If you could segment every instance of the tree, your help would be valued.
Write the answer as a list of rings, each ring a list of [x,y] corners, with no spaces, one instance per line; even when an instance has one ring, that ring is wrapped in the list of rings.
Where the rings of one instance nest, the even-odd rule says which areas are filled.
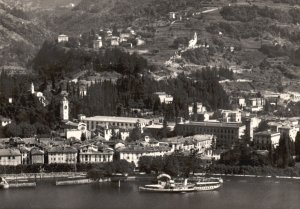
[[[10,123],[12,124],[7,124],[9,125],[5,126],[4,132],[7,138],[8,137],[12,137],[21,136],[22,134],[22,130],[19,126],[14,123]]]
[[[296,136],[295,143],[295,155],[300,156],[300,132],[298,131]]]
[[[110,139],[111,140],[117,140],[119,138],[117,133],[115,129],[112,129],[112,135]]]
[[[140,123],[138,120],[137,123],[135,125],[134,129],[132,130],[128,139],[130,141],[136,141],[140,140],[142,136],[141,131]]]
[[[82,141],[86,141],[87,137],[86,139],[86,134],[84,133],[82,133],[80,139]]]
[[[256,130],[257,132],[266,131],[269,127],[268,122],[264,120],[260,122],[258,128]]]
[[[276,151],[277,159],[277,165],[282,168],[286,168],[288,166],[293,165],[293,161],[291,147],[291,143],[292,143],[290,138],[288,134],[284,133],[285,134],[282,134],[279,141],[279,145]]]

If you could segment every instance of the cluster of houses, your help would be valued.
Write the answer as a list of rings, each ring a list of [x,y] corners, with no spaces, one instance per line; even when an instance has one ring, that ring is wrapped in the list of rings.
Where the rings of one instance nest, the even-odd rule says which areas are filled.
[[[108,46],[120,46],[128,48],[133,48],[134,45],[138,46],[145,45],[145,40],[140,36],[142,35],[137,35],[135,31],[130,28],[125,29],[127,30],[122,30],[114,31],[110,29],[100,29],[95,35],[94,40],[92,40],[92,47],[95,49],[99,49]],[[68,36],[64,34],[60,34],[57,38],[57,42],[60,43],[64,43],[69,42],[69,36]]]
[[[106,141],[99,137],[89,140],[83,142],[79,140],[72,141],[59,138],[21,138],[17,137],[0,139],[0,165],[9,165],[14,166],[24,164],[57,164],[100,163],[111,162],[116,159],[125,160],[138,166],[139,159],[143,156],[162,156],[171,154],[175,152],[180,152],[188,154],[193,150],[197,150],[200,155],[208,156],[212,154],[211,147],[213,139],[213,135],[196,135],[191,137],[181,137],[167,138],[160,141],[146,136],[137,141],[131,142],[127,142],[120,140],[110,141]]]

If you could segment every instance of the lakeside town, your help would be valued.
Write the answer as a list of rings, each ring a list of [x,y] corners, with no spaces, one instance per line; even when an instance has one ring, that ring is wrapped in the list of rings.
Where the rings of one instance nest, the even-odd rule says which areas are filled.
[[[226,26],[231,20],[243,22],[256,21],[263,17],[272,18],[278,10],[277,6],[272,4],[267,7],[261,2],[223,2],[217,3],[204,3],[194,8],[176,8],[155,16],[153,9],[148,11],[148,22],[141,18],[129,24],[106,24],[89,26],[89,31],[78,29],[77,33],[66,30],[49,34],[32,59],[27,58],[26,68],[28,72],[10,71],[8,66],[3,67],[0,76],[0,149],[0,175],[27,173],[86,172],[88,176],[111,176],[117,173],[128,174],[134,171],[148,174],[165,172],[173,176],[187,176],[191,173],[202,173],[299,176],[300,136],[299,112],[300,94],[297,88],[297,60],[298,50],[290,44],[295,38],[290,34],[281,37],[281,32],[271,33],[269,28],[265,31],[261,30],[258,38],[241,34],[237,35],[237,28]],[[285,5],[289,12],[284,14],[293,22],[288,24],[298,25],[297,6]],[[67,12],[87,9],[83,1],[77,5],[72,3],[55,9]],[[11,9],[9,5],[3,4],[3,8],[7,8],[19,17],[25,14],[17,7]],[[276,21],[285,22],[285,18],[275,17]],[[208,25],[204,25],[206,19],[212,22]],[[266,14],[262,12],[264,8],[268,8]],[[225,21],[218,25],[220,18]]]
[[[164,170],[164,165],[160,165],[159,168],[152,168],[151,161],[147,161],[147,157],[154,159],[162,159],[167,156],[174,156],[178,158],[191,157],[199,160],[187,170],[191,172],[203,172],[221,163],[230,166],[241,166],[233,171],[217,170],[217,173],[224,172],[230,174],[256,174],[248,170],[249,166],[256,167],[272,166],[282,168],[288,167],[293,168],[299,156],[299,117],[277,117],[269,114],[265,109],[267,103],[275,100],[276,103],[287,102],[291,99],[297,99],[292,95],[275,95],[263,94],[259,97],[253,92],[243,92],[247,97],[235,95],[231,97],[231,103],[238,107],[234,110],[227,110],[219,109],[215,111],[210,111],[200,102],[190,103],[185,111],[189,114],[187,118],[179,117],[174,122],[168,121],[163,117],[157,117],[151,111],[133,108],[139,117],[101,116],[86,116],[80,113],[77,118],[70,118],[70,104],[64,91],[60,95],[59,110],[60,122],[59,127],[51,132],[51,136],[41,136],[21,137],[17,136],[0,139],[1,148],[0,153],[1,174],[12,173],[70,171],[76,172],[76,164],[80,171],[88,171],[93,168],[92,164],[103,164],[111,162],[126,161],[133,168],[148,172],[153,171],[160,172]],[[174,101],[174,97],[164,92],[154,92],[153,97],[162,105],[171,105]],[[3,130],[9,130],[11,125],[14,129],[19,129],[10,118],[1,116],[1,125]],[[27,92],[37,98],[38,102],[44,105],[44,98],[42,92],[36,92],[33,82]],[[298,170],[290,170],[287,176],[299,176]],[[180,175],[180,172],[173,171],[177,166],[175,162],[174,167],[169,170],[170,174]],[[64,165],[55,170],[56,165]],[[32,168],[28,165],[40,165]],[[265,175],[271,175],[266,169]],[[90,165],[80,168],[82,164]],[[25,127],[23,132],[31,128]],[[52,165],[46,168],[45,164]],[[15,169],[11,168],[25,165]]]

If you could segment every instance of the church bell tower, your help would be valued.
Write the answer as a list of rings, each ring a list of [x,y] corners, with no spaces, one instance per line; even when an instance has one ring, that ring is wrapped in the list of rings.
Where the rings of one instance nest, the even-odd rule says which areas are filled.
[[[69,102],[66,97],[63,97],[63,98],[60,105],[60,116],[62,121],[65,121],[69,120]]]

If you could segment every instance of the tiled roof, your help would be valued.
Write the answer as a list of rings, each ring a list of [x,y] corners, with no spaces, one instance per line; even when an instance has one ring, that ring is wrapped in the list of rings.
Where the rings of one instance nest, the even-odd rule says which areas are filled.
[[[0,149],[0,156],[21,156],[21,154],[19,150],[17,149]]]
[[[123,117],[107,116],[96,116],[92,117],[88,117],[83,119],[83,121],[96,121],[111,122],[132,123],[136,123],[138,119],[141,122],[145,121],[149,121],[149,119],[139,118],[127,117]]]
[[[53,147],[48,150],[48,153],[77,153],[77,149],[73,147],[67,146],[55,146],[57,147]]]
[[[135,146],[131,147],[127,147],[121,148],[120,147],[119,152],[128,153],[143,153],[160,152],[164,152],[162,151],[166,152],[171,150],[171,148],[166,146],[152,147]]]

